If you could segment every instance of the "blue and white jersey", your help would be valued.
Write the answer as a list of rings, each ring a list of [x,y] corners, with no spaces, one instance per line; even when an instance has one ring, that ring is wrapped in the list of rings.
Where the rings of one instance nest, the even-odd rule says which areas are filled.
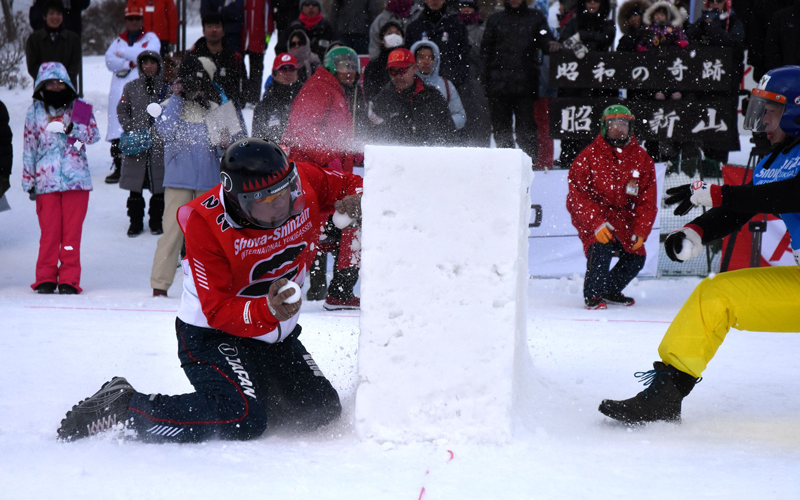
[[[756,167],[753,176],[753,184],[758,185],[781,181],[796,177],[800,171],[800,144],[793,147],[788,153],[781,153],[767,170],[762,167],[769,157],[761,160]],[[786,225],[791,237],[791,242],[792,248],[796,255],[798,250],[800,250],[800,213],[786,213],[780,215]]]

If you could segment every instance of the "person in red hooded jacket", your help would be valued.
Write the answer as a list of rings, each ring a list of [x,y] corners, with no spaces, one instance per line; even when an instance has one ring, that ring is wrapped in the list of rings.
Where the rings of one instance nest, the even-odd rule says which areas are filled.
[[[336,47],[326,54],[322,66],[308,79],[293,103],[282,141],[289,149],[290,158],[297,162],[312,162],[330,169],[352,173],[357,149],[354,142],[356,122],[360,123],[366,106],[357,84],[360,67],[356,53],[349,47]],[[354,295],[353,290],[358,279],[358,251],[354,250],[356,234],[354,229],[339,232],[329,220],[325,233],[327,243],[334,245],[322,248],[311,270],[308,300],[325,300],[324,308],[328,310],[347,309],[360,309],[360,299]],[[327,250],[337,255],[333,278],[328,287],[325,274]]]
[[[622,291],[644,266],[646,255],[644,244],[650,232],[657,213],[657,187],[653,160],[639,144],[633,134],[634,118],[629,109],[620,105],[612,105],[605,109],[602,116],[601,133],[574,161],[569,172],[569,190],[567,198],[567,208],[584,247],[587,258],[587,267],[584,285],[584,298],[587,309],[605,309],[608,303],[629,306],[634,305],[634,299],[623,295]],[[609,268],[615,250],[620,258],[615,267]]]

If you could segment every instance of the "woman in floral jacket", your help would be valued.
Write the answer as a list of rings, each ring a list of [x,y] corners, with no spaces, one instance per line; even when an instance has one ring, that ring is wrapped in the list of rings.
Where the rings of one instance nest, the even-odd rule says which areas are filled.
[[[58,62],[45,62],[40,66],[33,94],[34,102],[28,109],[24,129],[23,171],[22,182],[23,188],[35,200],[41,235],[35,282],[31,287],[38,293],[47,293],[80,294],[80,246],[83,223],[87,212],[89,193],[92,187],[86,154],[86,146],[97,142],[100,137],[91,106],[79,99],[65,67]]]

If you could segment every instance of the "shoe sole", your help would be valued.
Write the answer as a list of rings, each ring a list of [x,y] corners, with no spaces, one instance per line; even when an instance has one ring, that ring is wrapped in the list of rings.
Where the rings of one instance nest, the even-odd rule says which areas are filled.
[[[628,418],[626,415],[613,410],[604,405],[605,401],[598,406],[598,411],[604,415],[616,421],[629,426],[636,426],[645,425],[649,423],[658,422],[677,423],[681,423],[681,419],[680,414],[676,417],[668,419],[640,420]]]
[[[328,311],[347,310],[360,310],[360,307],[352,306],[337,306],[325,304],[323,308]]]
[[[634,305],[636,301],[628,302],[617,302],[606,299],[605,298],[607,305],[622,306],[629,307]]]
[[[596,306],[586,306],[584,307],[588,310],[603,310],[607,309],[607,305],[605,304],[600,304]]]

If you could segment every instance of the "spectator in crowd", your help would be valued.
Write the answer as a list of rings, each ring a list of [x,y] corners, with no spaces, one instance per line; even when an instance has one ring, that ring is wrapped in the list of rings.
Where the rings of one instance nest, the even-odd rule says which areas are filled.
[[[160,54],[163,59],[173,52],[177,44],[179,16],[177,8],[173,0],[128,0],[128,5],[143,10],[143,28],[144,32],[154,33],[158,38],[160,42]]]
[[[297,60],[298,64],[298,78],[301,83],[305,83],[317,70],[322,64],[321,60],[317,54],[311,51],[311,44],[307,34],[304,30],[298,29],[291,34],[287,42],[287,52],[294,56]]]
[[[639,35],[635,50],[642,52],[650,50],[659,50],[672,47],[686,48],[689,44],[686,35],[681,28],[682,17],[678,10],[667,1],[659,1],[650,6],[645,12],[643,19],[644,25],[639,31]],[[665,100],[668,96],[674,100],[682,99],[682,95],[679,91],[659,90],[652,96],[657,100]]]
[[[12,169],[13,159],[13,152],[12,139],[13,135],[9,125],[10,121],[10,117],[7,109],[4,103],[0,100],[0,198],[3,197],[10,187],[10,177]]]
[[[166,296],[173,282],[183,241],[183,235],[176,219],[178,208],[219,183],[219,162],[227,144],[213,144],[205,122],[210,112],[218,108],[226,98],[212,80],[217,68],[210,59],[189,54],[182,61],[178,71],[178,76],[171,86],[172,95],[165,104],[162,115],[156,122],[157,129],[163,138],[165,150],[164,196],[165,202],[163,222],[163,233],[158,240],[150,280],[154,296]],[[231,141],[243,138],[242,134],[230,137]]]
[[[644,244],[651,231],[657,212],[657,191],[654,162],[638,144],[634,135],[634,118],[629,109],[620,105],[611,105],[603,111],[600,135],[576,158],[570,169],[567,207],[582,242],[588,260],[584,286],[585,305],[587,309],[605,309],[608,303],[631,307],[635,300],[621,293],[644,266],[646,254]],[[609,270],[614,251],[620,256],[617,264]]]
[[[383,48],[384,36],[383,28],[387,23],[392,22],[398,26],[401,33],[405,33],[406,26],[416,18],[421,10],[418,6],[415,6],[413,0],[388,0],[384,9],[381,13],[376,16],[370,26],[369,33],[369,55],[371,60],[379,56]],[[381,68],[382,72],[385,67],[385,63]]]
[[[396,48],[403,46],[404,40],[402,26],[395,21],[387,21],[382,27],[380,33],[380,51],[378,55],[371,58],[364,71],[363,84],[365,98],[368,101],[372,100],[390,81],[386,68],[388,60],[389,53]]]
[[[293,21],[297,19],[300,12],[299,6],[297,0],[276,0],[272,3],[274,6],[274,27],[280,35],[291,23]]]
[[[141,143],[148,142],[142,137],[147,136],[150,146],[143,150],[144,146],[138,148],[136,153],[123,151],[122,166],[119,187],[130,191],[127,203],[127,212],[131,223],[126,234],[130,237],[136,237],[144,231],[143,221],[145,208],[144,189],[151,191],[149,211],[149,228],[152,234],[157,235],[162,234],[162,219],[164,208],[164,141],[155,124],[155,118],[148,111],[148,105],[155,103],[160,103],[168,97],[170,88],[163,80],[163,62],[159,53],[152,51],[143,51],[137,58],[139,78],[125,85],[122,97],[117,107],[117,115],[124,133],[142,138]]]
[[[80,36],[63,28],[63,13],[64,9],[61,0],[48,0],[45,4],[45,23],[44,27],[32,33],[27,39],[25,52],[28,72],[34,81],[38,74],[39,66],[44,62],[50,61],[62,63],[66,68],[72,82],[77,82],[81,71],[82,52]]]
[[[359,60],[356,53],[348,47],[337,47],[326,54],[323,64],[303,86],[292,107],[282,142],[289,147],[290,158],[297,162],[309,161],[333,170],[352,172],[356,153],[355,137],[362,135],[355,130],[365,109],[363,96],[358,95]],[[325,299],[324,308],[329,310],[340,309],[359,309],[361,300],[354,295],[353,290],[358,279],[358,265],[352,265],[357,256],[351,256],[354,230],[335,232],[333,224],[329,224],[327,236],[332,239],[340,238],[339,251],[335,253],[334,275],[329,286],[326,282],[327,259],[324,253],[319,254],[310,270],[310,287],[307,297],[310,301]]]
[[[242,49],[249,62],[249,73],[244,81],[244,100],[254,105],[259,104],[264,68],[264,56],[267,43],[266,39],[272,30],[272,22],[268,26],[266,9],[269,2],[265,0],[245,0],[245,21],[242,40]]]
[[[106,67],[112,72],[112,78],[108,101],[108,124],[106,140],[111,143],[111,156],[113,161],[112,172],[105,178],[105,182],[110,184],[119,183],[122,155],[119,149],[119,138],[122,132],[122,128],[117,117],[117,105],[120,100],[125,84],[138,78],[137,56],[145,50],[160,52],[160,42],[155,34],[143,31],[143,8],[131,7],[125,10],[125,30],[110,45],[105,54]]]
[[[82,33],[82,18],[81,20],[82,11],[88,8],[91,0],[68,0],[68,3],[62,3],[63,13],[64,18],[63,23],[64,29],[68,30],[80,36]],[[47,12],[49,0],[35,0],[29,10],[29,16],[30,24],[33,30],[38,31],[46,26],[45,17]]]
[[[639,31],[643,25],[643,16],[652,3],[648,0],[629,0],[620,6],[617,16],[617,22],[622,35],[617,44],[616,51],[621,52],[636,52],[639,40]]]
[[[323,19],[320,0],[300,0],[300,13],[298,18],[291,23],[285,30],[281,32],[275,49],[276,55],[285,52],[289,38],[293,35],[296,30],[303,30],[310,41],[310,49],[321,61],[323,58],[331,42],[336,38],[332,25],[325,19]]]
[[[732,2],[732,9],[738,14],[744,25],[745,31],[745,44],[747,51],[747,61],[753,68],[753,78],[758,82],[765,72],[779,66],[767,67],[766,56],[776,50],[774,39],[768,42],[768,34],[773,20],[785,20],[784,13],[777,16],[778,11],[791,7],[795,0],[740,0]]]
[[[469,74],[469,55],[470,45],[467,30],[456,14],[448,11],[444,0],[424,0],[423,10],[416,18],[408,24],[405,33],[406,45],[410,47],[413,43],[425,39],[432,41],[438,46],[441,54],[440,75],[449,79],[459,88],[466,82]]]
[[[359,54],[368,54],[369,42],[369,32],[371,24],[374,20],[383,10],[384,0],[332,0],[331,5],[331,12],[329,18],[335,32],[343,45],[352,48]]]
[[[252,129],[252,136],[279,144],[287,125],[292,104],[303,85],[298,79],[297,60],[291,54],[285,53],[274,58],[272,74],[272,82],[267,88],[263,98],[255,108]]]
[[[452,142],[455,134],[455,127],[445,99],[439,91],[432,87],[425,85],[415,72],[416,63],[413,53],[407,49],[400,48],[390,52],[386,70],[390,73],[391,85],[386,87],[375,97],[369,111],[369,119],[373,126],[370,134],[376,143],[422,146],[441,146]]]
[[[766,36],[761,51],[763,63],[760,69],[762,73],[783,66],[800,64],[800,35],[796,29],[800,24],[800,2],[795,1],[793,5],[779,11],[771,18],[766,31]],[[761,74],[757,74],[754,68],[754,76],[760,79]]]
[[[460,0],[458,17],[467,29],[469,41],[468,64],[469,71],[467,80],[460,90],[467,117],[466,125],[460,132],[464,145],[478,147],[490,147],[491,125],[487,98],[481,79],[484,72],[484,67],[480,50],[485,28],[485,23],[479,11],[479,3],[475,0]]]
[[[497,146],[503,148],[514,148],[514,134],[520,147],[536,163],[538,148],[536,137],[537,127],[534,117],[534,103],[538,97],[539,85],[538,51],[551,52],[560,48],[548,28],[544,15],[538,9],[528,9],[523,0],[506,0],[504,10],[491,15],[487,21],[481,49],[484,66],[483,80],[488,98],[492,129]]]
[[[739,107],[738,91],[744,70],[744,25],[737,15],[730,9],[730,0],[706,0],[703,11],[700,18],[688,28],[686,34],[693,46],[720,47],[731,49],[733,56],[733,70],[731,74],[731,86],[728,91],[708,92],[698,93],[698,100],[718,100],[727,101],[729,107],[736,112]],[[703,150],[705,157],[723,164],[727,163],[729,151],[739,151],[739,140],[737,136],[726,143],[717,143],[710,145],[703,145]]]
[[[232,100],[240,110],[245,104],[242,91],[243,84],[246,80],[246,71],[240,54],[222,42],[225,36],[222,17],[218,14],[210,14],[202,18],[203,32],[204,36],[197,40],[191,50],[196,57],[205,57],[213,61],[216,68],[216,72],[211,79],[221,86],[227,98]]]
[[[612,48],[616,30],[613,20],[609,19],[610,5],[609,0],[579,0],[574,13],[559,31],[559,39],[565,47],[573,50],[578,58],[584,57],[587,52],[606,52]],[[565,139],[561,141],[561,148],[560,165],[565,166],[570,165],[579,152],[589,144],[591,137],[584,140]],[[596,97],[617,97],[617,90],[591,89],[558,89],[558,97],[587,98]]]
[[[245,0],[201,0],[201,20],[212,14],[219,16],[218,19],[222,26],[223,36],[223,44],[228,48],[237,53],[241,52],[242,48],[241,38],[244,27],[244,23],[245,11],[244,13]]]
[[[85,147],[99,141],[100,134],[90,105],[80,100],[64,66],[58,62],[45,62],[40,66],[33,93],[34,100],[27,112],[24,126],[22,187],[36,203],[36,211],[41,231],[35,283],[30,287],[38,293],[51,294],[57,290],[61,294],[79,294],[82,290],[80,286],[81,270],[80,255],[82,227],[87,211],[89,196],[92,186]]]
[[[292,164],[278,146],[255,138],[232,145],[221,162],[222,183],[179,210],[180,224],[186,235],[187,258],[182,262],[185,272],[183,294],[176,321],[179,360],[195,392],[173,396],[139,393],[123,378],[115,377],[96,394],[72,408],[57,431],[60,439],[68,441],[111,430],[111,422],[125,425],[131,434],[142,441],[184,443],[222,439],[243,441],[259,438],[268,428],[292,432],[311,432],[338,419],[342,411],[339,396],[329,381],[325,378],[299,338],[302,329],[298,323],[302,300],[288,300],[299,291],[280,289],[292,280],[302,286],[303,272],[312,260],[321,210],[338,210],[359,217],[361,179],[354,174],[337,175],[309,163]],[[259,242],[257,251],[238,251],[240,241]]]
[[[422,40],[413,44],[410,49],[415,58],[416,68],[416,75],[422,80],[425,85],[433,87],[440,91],[445,98],[456,130],[461,130],[467,122],[467,116],[457,89],[451,81],[439,75],[440,54],[437,45],[430,41]]]

